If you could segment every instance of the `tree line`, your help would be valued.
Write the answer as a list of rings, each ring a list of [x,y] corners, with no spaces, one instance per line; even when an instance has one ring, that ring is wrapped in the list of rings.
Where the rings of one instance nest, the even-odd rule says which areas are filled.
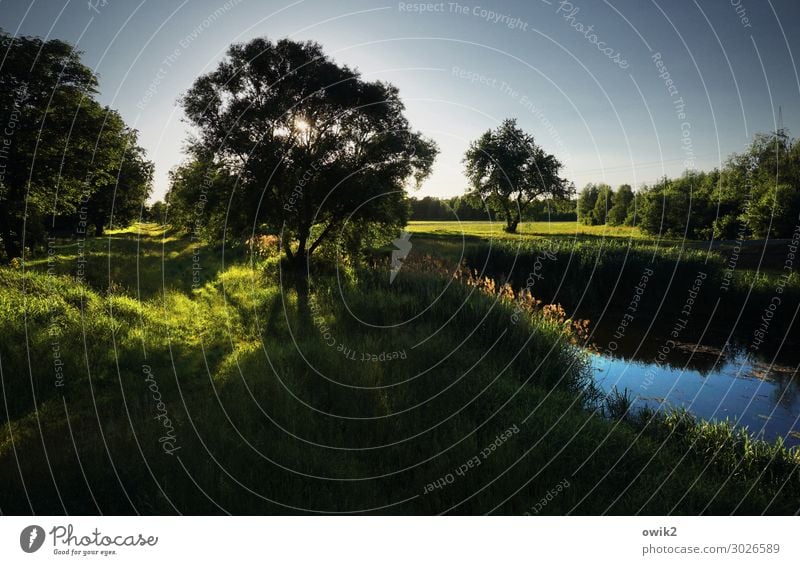
[[[579,193],[576,209],[579,221],[585,225],[634,225],[636,221],[636,208],[634,204],[635,196],[631,186],[623,183],[615,192],[608,184],[601,183],[599,184],[589,183]]]
[[[410,197],[410,204],[411,208],[410,219],[422,221],[503,221],[498,213],[467,195],[448,198],[442,198],[427,196],[422,198]],[[522,221],[528,222],[537,221],[577,221],[576,201],[572,199],[543,199],[534,201],[522,215]]]
[[[634,193],[629,185],[623,185],[615,192],[606,184],[588,184],[580,192],[577,203],[577,213],[580,222],[590,225],[637,225],[647,234],[704,239],[792,238],[800,223],[800,144],[782,129],[769,134],[759,133],[744,151],[732,154],[721,167],[706,172],[690,170],[675,178],[664,177],[660,181],[643,187]]]

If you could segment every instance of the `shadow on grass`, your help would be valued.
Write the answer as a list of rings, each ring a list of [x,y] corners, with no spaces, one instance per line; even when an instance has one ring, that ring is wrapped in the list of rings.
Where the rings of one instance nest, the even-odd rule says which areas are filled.
[[[64,239],[56,240],[52,254],[37,257],[27,263],[28,267],[34,270],[69,276],[83,280],[94,289],[102,292],[112,290],[145,299],[152,298],[170,290],[191,294],[192,290],[216,279],[226,262],[241,262],[246,255],[246,249],[242,246],[231,248],[193,240],[185,234],[171,228],[166,229],[153,225],[141,225],[122,230],[110,232],[99,238],[88,238],[84,240]]]

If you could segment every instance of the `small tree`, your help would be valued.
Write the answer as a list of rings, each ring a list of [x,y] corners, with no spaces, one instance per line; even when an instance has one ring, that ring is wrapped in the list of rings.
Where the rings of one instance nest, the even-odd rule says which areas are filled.
[[[166,204],[162,201],[159,200],[150,205],[146,210],[146,220],[152,222],[162,225],[165,223],[166,208]]]
[[[598,187],[590,182],[579,193],[577,205],[577,210],[578,220],[585,225],[595,225],[594,209],[598,198]]]
[[[611,208],[608,212],[606,219],[606,223],[613,226],[622,225],[628,216],[629,209],[634,200],[634,195],[631,186],[627,184],[623,184],[619,188],[613,195]]]
[[[544,197],[557,198],[568,198],[573,190],[572,185],[558,175],[562,165],[555,156],[549,154],[536,144],[533,137],[517,127],[516,120],[506,118],[498,128],[487,131],[471,144],[465,155],[466,173],[471,185],[471,194],[480,197],[489,208],[501,214],[506,222],[505,231],[515,233],[526,209],[534,200]]]
[[[209,158],[197,158],[180,165],[169,172],[170,186],[165,197],[165,222],[177,228],[189,232],[193,238],[212,240],[222,240],[228,227],[225,217],[231,217],[239,221],[247,211],[235,209],[227,211],[224,204],[236,197],[236,179],[225,167]],[[237,235],[244,235],[247,226],[232,223],[232,228],[240,230]]]
[[[663,178],[661,182],[651,187],[644,188],[638,201],[641,205],[641,213],[639,225],[646,233],[674,237],[688,237],[693,238],[698,236],[698,231],[707,228],[703,219],[704,206],[702,201],[694,198],[698,174],[692,171],[686,171],[679,177],[673,179]]]
[[[594,225],[602,225],[606,223],[608,210],[610,209],[613,196],[613,191],[609,185],[605,184],[600,184],[597,188],[597,196],[595,205],[592,211],[593,221]]]

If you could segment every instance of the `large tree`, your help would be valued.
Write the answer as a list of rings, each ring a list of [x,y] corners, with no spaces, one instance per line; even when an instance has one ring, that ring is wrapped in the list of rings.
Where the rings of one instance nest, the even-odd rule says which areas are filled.
[[[12,37],[0,30],[0,38],[4,47],[0,73],[0,123],[3,127],[0,147],[0,232],[7,258],[20,257],[22,242],[40,239],[43,234],[42,217],[49,212],[57,214],[74,211],[82,190],[79,152],[86,147],[78,143],[67,143],[73,116],[80,115],[81,103],[94,92],[97,84],[95,76],[80,62],[79,55],[68,44],[55,40],[45,41],[32,37]]]
[[[7,260],[22,255],[22,246],[32,247],[41,241],[56,219],[74,224],[78,216],[85,223],[94,222],[102,228],[108,221],[111,211],[105,200],[127,201],[132,191],[143,200],[149,188],[150,165],[144,161],[142,150],[135,146],[135,133],[126,128],[118,114],[100,105],[95,99],[97,80],[91,70],[81,63],[80,54],[69,44],[56,40],[44,41],[35,37],[12,37],[0,30],[3,48],[0,65],[0,232]],[[130,205],[120,212],[120,218],[130,219]]]
[[[198,168],[212,170],[215,179],[235,179],[235,185],[224,198],[208,198],[204,221],[223,221],[226,237],[242,238],[254,231],[280,232],[285,255],[297,265],[303,265],[322,243],[338,235],[347,225],[355,222],[404,223],[408,214],[405,189],[411,180],[419,183],[429,174],[437,150],[435,144],[410,129],[397,89],[386,82],[365,82],[357,71],[331,61],[317,43],[258,38],[244,44],[233,44],[216,70],[197,79],[182,101],[183,109],[198,133],[190,142],[192,158]]]
[[[470,144],[465,156],[466,173],[471,185],[471,193],[485,202],[489,208],[501,214],[506,222],[506,232],[515,233],[525,211],[532,202],[541,198],[568,198],[574,190],[571,184],[559,175],[562,165],[557,158],[537,145],[533,137],[519,128],[514,119],[506,119],[496,129],[487,131]]]

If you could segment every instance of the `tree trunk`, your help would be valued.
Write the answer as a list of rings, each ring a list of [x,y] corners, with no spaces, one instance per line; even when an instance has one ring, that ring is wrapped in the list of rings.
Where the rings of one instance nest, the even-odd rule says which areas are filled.
[[[290,263],[295,271],[300,272],[304,270],[308,261],[309,255],[307,251],[303,250],[302,254],[299,249],[297,252],[295,252],[290,260]]]
[[[293,254],[291,250],[291,242],[289,237],[282,231],[280,235],[281,241],[281,245],[283,248],[287,261],[293,260]]]
[[[508,233],[516,233],[517,226],[520,220],[512,214],[511,209],[509,205],[507,200],[503,200],[502,204],[506,221],[506,225],[505,230]]]
[[[307,254],[307,245],[310,229],[301,229],[298,234],[298,247],[295,253],[295,258],[302,257],[304,261]]]
[[[308,263],[311,253],[309,249],[302,248],[298,245],[298,249],[291,254],[287,253],[286,260],[287,272],[297,275],[305,274],[308,268]]]

